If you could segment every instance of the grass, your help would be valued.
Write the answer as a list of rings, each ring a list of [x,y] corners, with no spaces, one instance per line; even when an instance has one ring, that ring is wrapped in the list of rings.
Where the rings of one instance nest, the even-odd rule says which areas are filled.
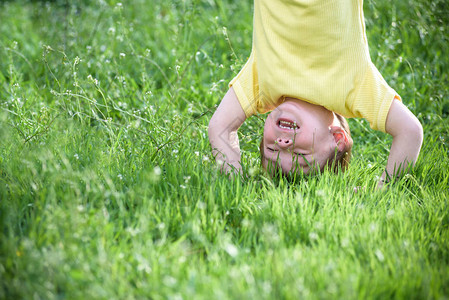
[[[229,179],[219,173],[213,162],[207,136],[207,124],[229,81],[241,68],[251,50],[252,15],[250,1],[144,0],[126,1],[22,1],[4,1],[0,5],[0,247],[0,299],[106,298],[197,299],[223,298],[348,299],[443,299],[449,297],[449,213],[448,80],[449,58],[443,53],[449,40],[447,2],[416,0],[405,3],[369,0],[365,2],[365,15],[372,59],[386,79],[401,95],[405,103],[418,117],[424,126],[425,140],[417,166],[412,172],[386,190],[375,191],[376,181],[385,165],[391,140],[383,134],[371,131],[365,120],[350,120],[355,145],[352,165],[345,174],[323,174],[291,183],[282,178],[270,180],[259,168],[258,145],[263,117],[250,119],[240,131],[245,177]],[[354,186],[365,187],[359,193],[353,193]]]

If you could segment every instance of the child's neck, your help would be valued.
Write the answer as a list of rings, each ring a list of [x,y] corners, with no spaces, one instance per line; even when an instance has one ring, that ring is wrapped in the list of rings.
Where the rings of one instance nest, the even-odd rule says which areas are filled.
[[[338,119],[335,114],[331,111],[320,105],[313,104],[306,101],[294,98],[287,97],[284,99],[284,103],[290,101],[294,102],[295,103],[301,108],[310,112],[311,112],[318,118],[327,126],[333,126],[335,125],[340,126],[340,123]]]

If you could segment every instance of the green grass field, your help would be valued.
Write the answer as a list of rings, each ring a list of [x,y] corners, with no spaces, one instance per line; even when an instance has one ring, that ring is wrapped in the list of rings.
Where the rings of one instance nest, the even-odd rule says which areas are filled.
[[[207,124],[229,83],[244,64],[251,50],[252,22],[252,1],[212,0],[141,0],[15,1],[1,1],[0,7],[0,299],[421,299],[449,299],[449,54],[449,3],[445,0],[365,1],[365,17],[372,61],[424,126],[425,140],[415,170],[385,190],[376,190],[376,179],[385,167],[391,140],[388,136],[371,130],[365,120],[349,120],[354,140],[353,161],[346,174],[325,173],[291,182],[267,177],[259,167],[258,148],[264,116],[249,119],[240,131],[244,177],[229,179],[216,169],[207,137]],[[354,194],[354,186],[365,188]]]

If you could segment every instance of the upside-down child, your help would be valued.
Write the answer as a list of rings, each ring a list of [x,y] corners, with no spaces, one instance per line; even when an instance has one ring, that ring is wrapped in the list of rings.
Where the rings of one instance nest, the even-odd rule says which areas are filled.
[[[385,172],[380,176],[379,187],[391,178],[398,176],[408,167],[416,162],[422,143],[423,133],[421,124],[402,102],[400,96],[387,84],[370,59],[363,14],[363,0],[255,0],[254,11],[253,45],[251,55],[242,70],[230,83],[230,87],[209,123],[209,138],[216,160],[221,163],[224,172],[241,172],[240,151],[237,131],[246,119],[254,114],[271,112],[266,119],[260,151],[263,166],[267,169],[277,169],[286,174],[290,172],[311,172],[315,169],[323,170],[327,166],[337,169],[344,169],[348,164],[353,143],[346,118],[356,117],[368,119],[371,128],[392,135],[393,140]]]

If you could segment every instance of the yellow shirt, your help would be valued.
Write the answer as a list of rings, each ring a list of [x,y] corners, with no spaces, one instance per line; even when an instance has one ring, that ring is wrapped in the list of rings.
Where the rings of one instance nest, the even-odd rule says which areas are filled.
[[[233,88],[246,115],[250,116],[256,113],[264,113],[274,109],[287,97],[297,98],[311,103],[323,106],[346,117],[357,117],[366,118],[373,129],[385,131],[385,124],[390,105],[395,97],[400,98],[394,90],[389,87],[370,59],[363,15],[363,0],[255,0],[254,11],[253,47],[249,60],[240,72],[230,83]]]

